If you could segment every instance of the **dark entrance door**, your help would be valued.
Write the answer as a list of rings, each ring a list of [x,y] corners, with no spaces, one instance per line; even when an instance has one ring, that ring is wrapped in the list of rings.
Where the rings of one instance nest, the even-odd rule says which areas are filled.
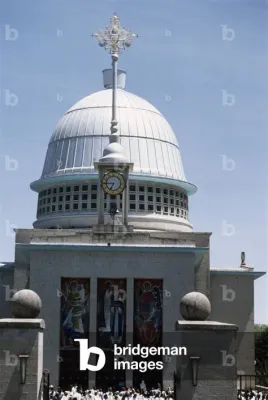
[[[79,366],[79,349],[74,349],[72,350],[62,350],[60,354],[59,362],[60,364],[59,368],[60,372],[59,386],[65,390],[69,390],[71,386],[76,385],[84,389],[88,389],[88,370],[84,371],[80,371]]]
[[[119,389],[119,387],[125,386],[125,370],[120,370],[114,369],[114,355],[113,351],[107,351],[106,353],[105,351],[106,359],[106,363],[103,369],[97,372],[96,373],[96,387],[99,388],[106,390],[104,389],[112,388],[115,390]]]
[[[148,362],[152,361],[155,363],[158,361],[162,361],[161,357],[157,356],[153,356],[149,355],[146,359],[141,357],[135,356],[137,357],[133,357],[133,361],[135,361],[139,362],[140,368],[141,366],[140,370],[133,370],[133,386],[139,388],[142,381],[143,379],[145,383],[147,390],[153,389],[151,388],[157,389],[160,383],[160,387],[162,387],[162,370],[152,369],[154,370],[149,370],[142,372],[144,367],[144,362],[148,363]]]

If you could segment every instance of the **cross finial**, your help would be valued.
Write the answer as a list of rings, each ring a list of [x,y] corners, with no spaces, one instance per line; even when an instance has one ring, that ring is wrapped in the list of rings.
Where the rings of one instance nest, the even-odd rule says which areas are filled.
[[[119,54],[125,49],[131,46],[132,40],[133,38],[138,36],[134,34],[129,30],[125,28],[120,25],[120,19],[115,12],[113,16],[110,20],[110,25],[105,27],[105,29],[100,30],[96,33],[91,36],[96,38],[98,42],[100,47],[104,47],[106,51],[109,50],[110,54]]]
[[[112,102],[112,107],[111,134],[109,138],[109,142],[111,143],[115,142],[119,143],[120,141],[118,133],[118,123],[116,113],[116,103],[117,81],[117,63],[119,55],[126,48],[131,46],[132,39],[137,36],[129,30],[125,28],[120,25],[120,19],[115,12],[113,16],[110,20],[110,25],[99,31],[93,35],[97,40],[100,46],[105,48],[105,50],[109,50],[112,57],[113,77]]]

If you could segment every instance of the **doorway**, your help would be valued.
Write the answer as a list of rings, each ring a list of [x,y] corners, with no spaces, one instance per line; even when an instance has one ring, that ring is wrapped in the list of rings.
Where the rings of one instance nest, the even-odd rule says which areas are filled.
[[[160,387],[162,387],[162,372],[164,371],[155,369],[153,370],[147,370],[146,372],[142,372],[139,370],[133,370],[133,387],[138,388],[140,388],[140,385],[142,381],[144,381],[146,386],[146,390],[156,389],[158,388],[160,383]],[[138,363],[146,361],[146,363],[148,363],[152,360],[155,364],[157,361],[162,361],[162,357],[149,355],[146,359],[137,356],[133,357],[133,361],[137,361]]]
[[[105,352],[106,358],[106,363],[103,369],[97,372],[96,373],[96,387],[103,390],[108,390],[108,388],[112,388],[113,390],[117,390],[121,387],[125,386],[125,370],[120,370],[114,369],[114,355],[113,351],[107,351]]]
[[[81,387],[85,390],[88,389],[88,379],[89,381],[88,371],[81,371],[79,367],[79,361],[80,353],[79,349],[73,349],[71,350],[62,350],[60,353],[59,364],[60,362],[59,369],[59,386],[64,390],[70,390],[70,386],[71,387],[75,385]]]

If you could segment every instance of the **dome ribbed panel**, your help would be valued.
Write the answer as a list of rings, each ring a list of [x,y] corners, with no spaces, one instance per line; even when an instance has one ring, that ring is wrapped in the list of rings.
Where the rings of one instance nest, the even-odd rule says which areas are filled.
[[[120,122],[120,124],[118,124],[118,132],[120,135],[121,136],[129,136],[129,123],[127,115],[122,109],[118,108],[117,112],[118,114],[118,119]]]
[[[75,151],[76,145],[76,138],[72,139],[69,140],[68,156],[66,165],[66,169],[68,169],[73,168],[74,164]]]
[[[60,120],[51,138],[44,165],[42,177],[60,175],[71,172],[76,173],[85,172],[94,173],[94,162],[101,158],[103,151],[109,140],[112,111],[112,90],[108,89],[90,95],[80,101],[70,109]],[[121,142],[130,161],[134,163],[134,174],[150,174],[154,176],[169,177],[175,179],[186,181],[184,174],[178,143],[176,137],[169,124],[158,110],[145,100],[118,88],[117,93],[117,109],[118,131],[121,137]]]
[[[171,166],[171,160],[170,156],[172,145],[166,143],[162,143],[162,149],[165,162],[165,167],[167,175],[168,176],[173,176]]]
[[[149,122],[151,126],[151,131],[152,129],[154,139],[161,139],[159,132],[158,125],[156,122],[156,120],[157,116],[156,116],[152,113],[148,113],[148,116]]]
[[[150,169],[148,156],[147,139],[139,139],[140,154],[141,162],[141,172],[144,173],[150,173]]]
[[[149,159],[150,169],[152,175],[157,175],[158,173],[158,164],[157,160],[156,153],[155,141],[148,141],[148,145],[147,150],[150,155]]]
[[[131,137],[130,140],[130,160],[133,164],[134,162],[134,172],[140,172],[141,168],[140,160],[139,141],[139,139],[137,138]]]
[[[57,141],[56,144],[57,144],[55,156],[56,161],[55,170],[60,169],[61,165],[61,155],[63,147],[63,141]]]
[[[165,164],[163,156],[162,148],[162,144],[160,141],[156,141],[155,144],[156,155],[158,166],[158,173],[162,176],[166,176],[165,169]]]
[[[84,137],[79,137],[78,139],[77,137],[77,142],[75,155],[74,160],[74,168],[79,168],[82,166],[83,156],[83,151],[84,147],[85,139]]]
[[[129,137],[122,137],[121,140],[121,145],[122,145],[124,149],[124,153],[128,160],[131,160],[130,147],[130,141]],[[107,139],[107,145],[108,143],[108,137]]]
[[[95,137],[93,143],[93,147],[92,160],[91,164],[92,164],[96,161],[97,162],[102,156],[102,142],[101,144],[102,138],[100,137]]]
[[[93,165],[93,159],[92,155],[93,147],[93,142],[92,138],[87,137],[83,140],[85,140],[84,149],[83,164],[83,168],[90,167],[88,166]]]
[[[154,139],[154,132],[152,126],[152,124],[150,118],[151,113],[143,112],[142,115],[144,127],[144,129],[148,138]]]
[[[46,155],[46,156],[43,169],[42,174],[42,176],[46,176],[50,170],[50,161],[52,153],[52,145],[49,145]]]
[[[175,154],[176,152],[176,147],[172,146],[170,148],[170,154],[169,154],[171,166],[172,176],[175,177],[177,176],[176,162],[177,162]]]

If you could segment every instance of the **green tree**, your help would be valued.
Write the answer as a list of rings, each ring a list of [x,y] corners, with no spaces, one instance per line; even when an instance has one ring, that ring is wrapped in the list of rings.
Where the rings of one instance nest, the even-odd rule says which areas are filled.
[[[255,325],[255,356],[256,366],[255,364],[256,375],[259,376],[259,384],[263,386],[268,386],[268,325]]]

